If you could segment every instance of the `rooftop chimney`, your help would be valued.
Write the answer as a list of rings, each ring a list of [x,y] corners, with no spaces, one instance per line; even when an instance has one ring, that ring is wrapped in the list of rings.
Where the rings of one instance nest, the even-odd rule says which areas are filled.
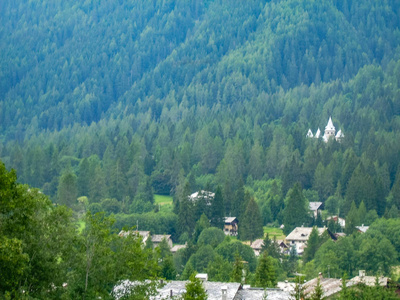
[[[227,286],[222,286],[221,288],[222,296],[222,300],[227,300]]]
[[[203,282],[209,281],[208,280],[208,274],[206,273],[198,273],[195,277],[199,279]]]

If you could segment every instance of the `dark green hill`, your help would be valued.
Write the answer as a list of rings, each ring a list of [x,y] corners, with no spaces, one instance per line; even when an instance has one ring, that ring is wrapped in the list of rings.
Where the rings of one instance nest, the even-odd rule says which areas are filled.
[[[7,1],[0,2],[0,155],[8,167],[17,168],[20,181],[41,188],[56,201],[72,205],[78,196],[87,195],[93,209],[103,208],[111,212],[144,212],[152,209],[152,193],[173,194],[182,190],[187,178],[190,190],[221,187],[225,201],[225,213],[240,212],[236,198],[244,182],[263,208],[264,220],[281,222],[285,193],[299,180],[309,199],[325,201],[333,196],[346,213],[353,199],[359,207],[361,200],[353,196],[362,193],[369,196],[365,207],[382,215],[394,205],[400,208],[400,175],[398,168],[400,158],[400,61],[400,3],[396,1],[294,1],[143,1]],[[346,136],[342,143],[305,139],[307,130],[323,129],[330,115]],[[280,194],[269,195],[270,179],[278,179]],[[358,191],[351,182],[374,187],[373,191]]]
[[[163,102],[171,93],[179,104],[185,94],[190,106],[224,104],[253,99],[262,92],[273,93],[281,87],[287,89],[302,84],[328,82],[337,78],[347,80],[356,74],[363,65],[374,63],[386,65],[395,54],[400,41],[399,23],[399,5],[397,1],[336,1],[253,1],[123,1],[119,2],[71,1],[67,3],[44,1],[31,2],[27,1],[3,1],[2,6],[0,56],[1,60],[0,87],[2,132],[13,136],[16,131],[23,136],[25,127],[32,126],[34,130],[58,130],[75,123],[89,125],[111,114],[118,115],[124,110],[121,106],[133,107],[140,100],[149,102],[145,107],[151,107],[155,118],[161,114],[162,107],[156,100]]]

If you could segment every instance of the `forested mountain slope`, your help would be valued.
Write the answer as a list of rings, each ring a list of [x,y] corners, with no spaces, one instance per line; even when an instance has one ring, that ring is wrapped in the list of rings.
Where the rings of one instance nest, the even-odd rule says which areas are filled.
[[[330,201],[339,205],[341,214],[349,212],[352,201],[359,207],[363,200],[367,210],[382,215],[393,206],[400,209],[400,173],[397,169],[400,159],[400,47],[400,3],[396,1],[347,0],[225,1],[17,1],[4,0],[0,4],[0,155],[7,166],[18,169],[19,180],[40,188],[60,203],[72,205],[78,196],[88,196],[90,204],[98,204],[107,211],[128,213],[151,210],[151,187],[159,194],[173,194],[182,190],[187,178],[191,189],[222,187],[226,214],[239,215],[245,201],[240,191],[244,183],[251,189],[263,212],[264,222],[281,221],[285,194],[298,180],[310,200]],[[337,129],[341,128],[346,136],[342,143],[305,139],[308,128],[324,128],[330,114]],[[280,189],[270,189],[275,183]]]
[[[34,131],[42,129],[57,130],[75,123],[88,125],[108,116],[112,113],[117,114],[141,101],[148,101],[155,118],[159,117],[166,97],[172,94],[179,104],[187,94],[190,105],[230,104],[237,101],[252,100],[261,92],[275,92],[280,86],[286,89],[302,84],[325,82],[335,79],[350,79],[364,65],[374,63],[386,65],[394,56],[400,41],[399,22],[399,5],[397,1],[272,1],[258,0],[244,1],[70,1],[66,3],[59,1],[6,1],[1,3],[1,39],[0,52],[1,62],[0,87],[2,132],[10,133],[12,140],[14,132],[23,136],[25,128],[31,126]]]

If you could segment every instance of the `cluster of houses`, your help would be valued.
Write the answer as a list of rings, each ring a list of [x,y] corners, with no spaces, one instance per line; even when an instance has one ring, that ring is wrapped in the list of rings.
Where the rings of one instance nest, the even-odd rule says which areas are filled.
[[[253,288],[250,286],[239,283],[227,282],[209,282],[207,274],[197,274],[196,277],[201,280],[209,300],[259,300],[263,299],[280,300],[287,300],[296,299],[293,295],[295,288],[295,284],[290,282],[278,282],[277,288],[269,288],[265,289],[259,288]],[[318,277],[304,283],[302,285],[303,290],[306,297],[312,295],[319,281],[319,283],[322,289],[324,298],[328,298],[340,292],[343,284],[341,279],[331,278],[324,278],[321,273]],[[148,298],[152,300],[159,300],[178,299],[182,294],[186,292],[186,287],[187,281],[169,281],[167,282],[159,282],[156,294]],[[374,276],[367,276],[364,270],[360,270],[359,275],[347,281],[346,286],[350,288],[359,284],[364,284],[370,286],[376,286],[376,283],[383,287],[388,287],[391,283],[389,278],[382,276],[378,278]],[[114,287],[113,292],[114,299],[118,300],[129,294],[129,290],[143,283],[137,282],[132,282],[125,280]]]
[[[284,239],[280,239],[275,241],[278,245],[283,255],[284,254],[289,254],[291,248],[295,247],[297,255],[302,255],[307,245],[307,242],[311,234],[313,227],[297,227]],[[150,237],[154,248],[156,247],[165,239],[170,248],[172,253],[174,253],[186,247],[186,245],[173,245],[171,235],[163,234],[150,234],[150,231],[136,231],[134,232],[140,235],[144,244],[145,244]],[[238,236],[239,220],[235,217],[224,217],[224,226],[223,230],[225,235],[234,236]],[[319,215],[324,208],[324,204],[321,202],[309,202],[309,209],[315,219]],[[263,239],[258,239],[253,241],[249,244],[256,256],[259,256],[262,250],[263,243]],[[206,199],[210,199],[214,197],[213,193],[205,191],[192,194],[190,197],[194,202],[200,196]],[[337,233],[333,234],[328,228],[324,227],[322,228],[318,228],[319,236],[326,232],[333,240],[337,240],[337,238],[344,235],[344,233]],[[343,228],[345,227],[345,220],[337,216],[330,216],[325,220],[330,221],[332,220],[337,223]],[[364,225],[355,227],[361,233],[365,233],[369,227]],[[122,231],[118,234],[121,236],[125,236],[132,233],[131,231]]]

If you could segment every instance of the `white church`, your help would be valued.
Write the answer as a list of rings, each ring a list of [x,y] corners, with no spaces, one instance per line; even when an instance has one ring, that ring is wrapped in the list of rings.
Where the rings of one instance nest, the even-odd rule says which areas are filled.
[[[336,141],[340,142],[341,140],[344,136],[341,130],[339,130],[336,134],[336,130],[333,124],[331,117],[329,117],[328,123],[325,128],[324,134],[322,137],[323,141],[327,143],[328,142],[330,138],[334,138]],[[321,137],[321,131],[318,127],[318,129],[314,136],[310,128],[306,136],[308,138],[317,138],[317,139]]]

